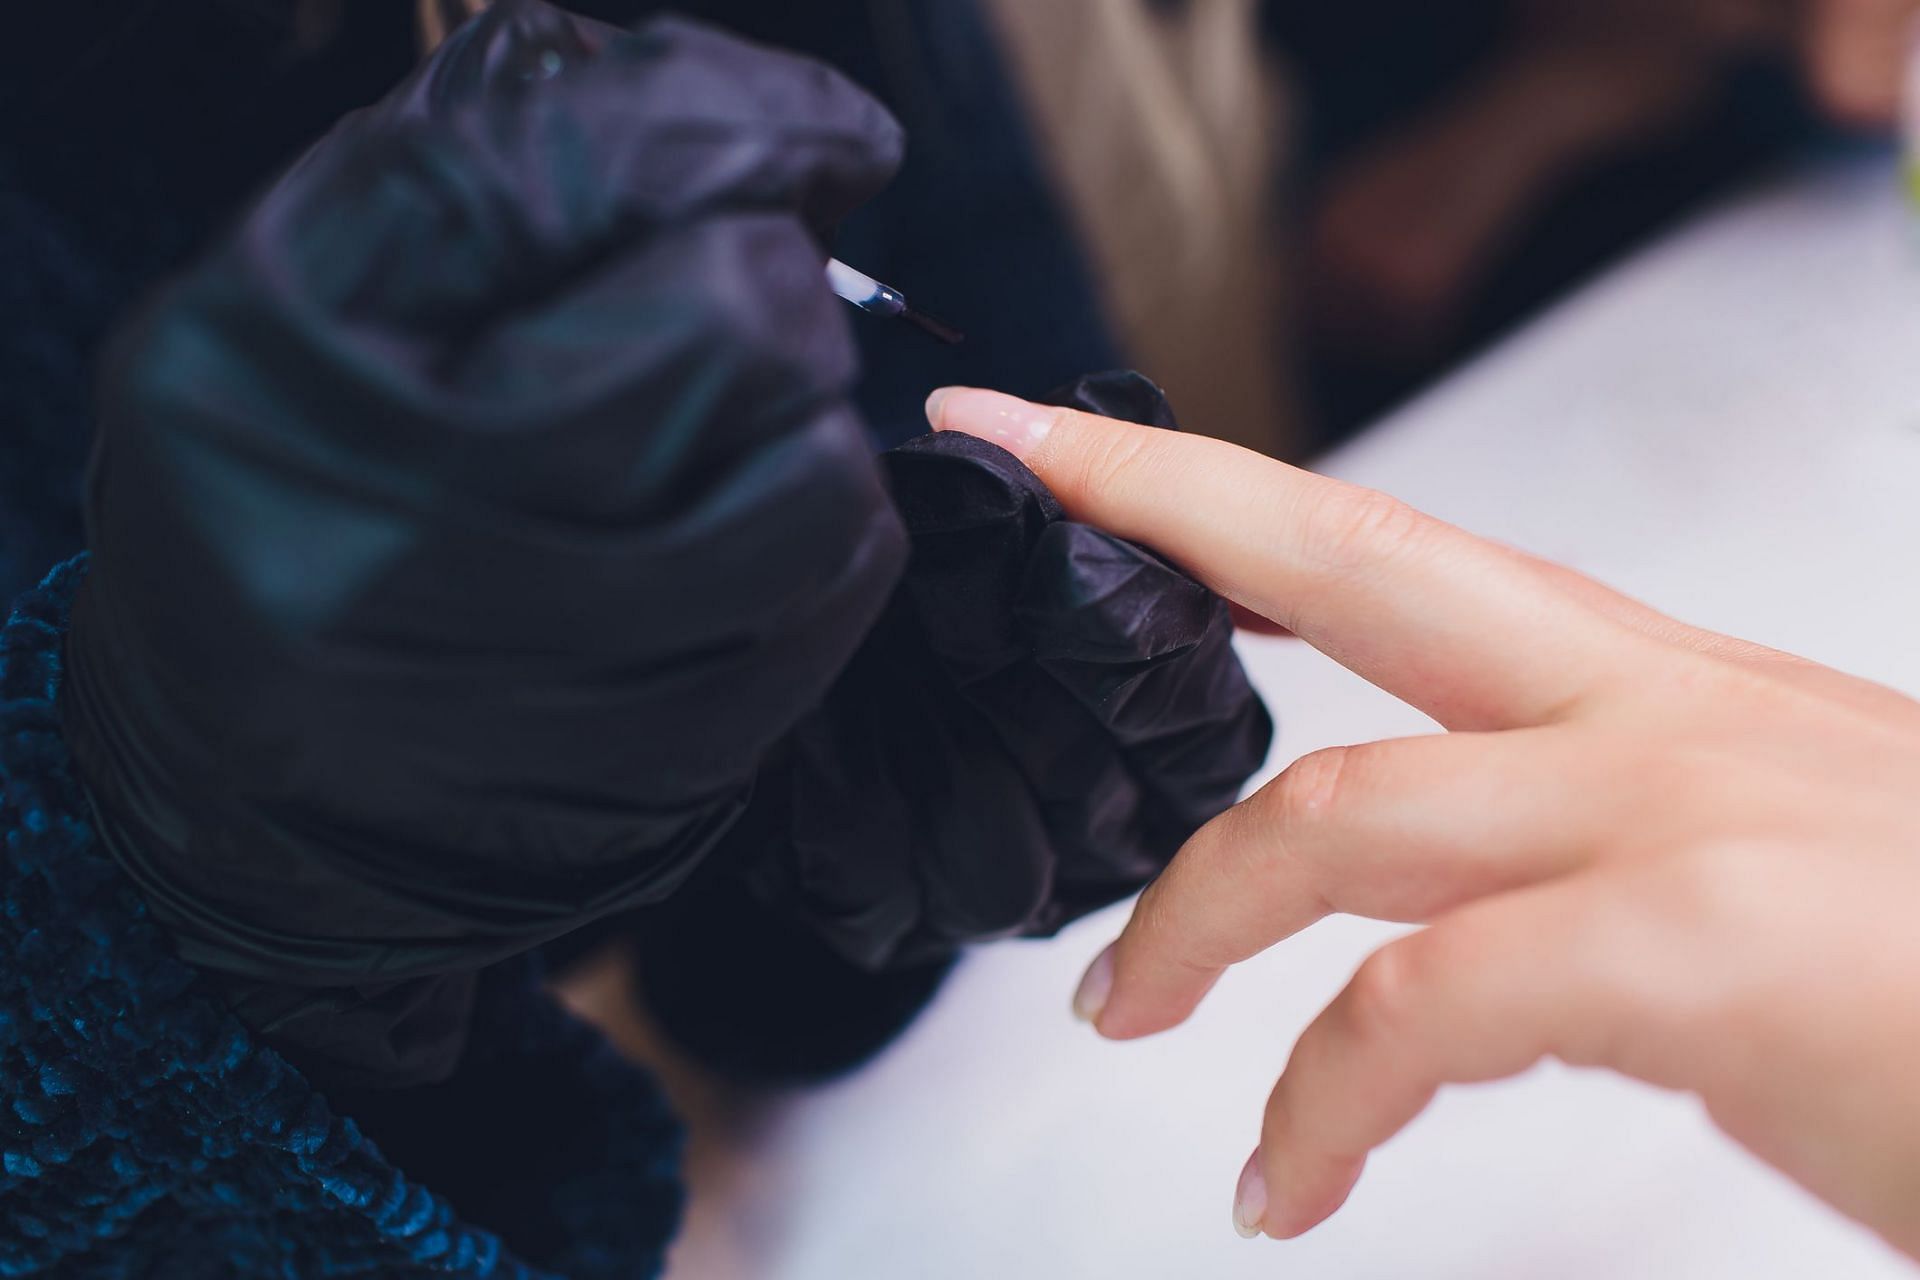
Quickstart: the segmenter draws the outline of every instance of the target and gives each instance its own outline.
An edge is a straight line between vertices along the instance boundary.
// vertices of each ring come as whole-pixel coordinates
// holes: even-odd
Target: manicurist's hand
[[[93,559],[75,605],[63,714],[68,738],[112,842],[186,959],[212,971],[312,990],[437,977],[509,957],[617,908],[659,900],[685,879],[739,817],[769,752],[828,691],[894,590],[906,539],[850,397],[857,369],[852,334],[823,277],[826,231],[890,180],[904,146],[901,129],[878,102],[826,67],[669,17],[623,31],[538,0],[497,0],[381,102],[340,122],[236,226],[127,324],[106,364],[88,509]]]
[[[1357,673],[1436,718],[1451,734],[1318,751],[1197,834],[1140,902],[1120,941],[1090,970],[1076,1005],[1110,1039],[1142,1037],[1182,1023],[1224,970],[1337,911],[1430,926],[1378,950],[1300,1039],[1272,1095],[1235,1207],[1242,1231],[1290,1238],[1323,1221],[1349,1196],[1370,1151],[1412,1120],[1444,1084],[1510,1077],[1549,1057],[1697,1093],[1728,1134],[1910,1253],[1920,1254],[1920,751],[1920,705],[1883,687],[1671,620],[1569,571],[1491,544],[1393,501],[1220,443],[1043,408],[985,391],[949,390],[929,404],[934,425],[990,438],[1022,458],[1078,518],[1158,548],[1243,607],[1279,623]]]

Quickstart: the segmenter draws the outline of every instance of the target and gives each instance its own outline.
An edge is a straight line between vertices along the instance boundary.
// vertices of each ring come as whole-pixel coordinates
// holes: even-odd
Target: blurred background
[[[914,347],[909,334],[869,333],[868,409],[880,435],[914,434],[925,388],[958,379],[1033,393],[1097,364],[1134,364],[1167,387],[1187,427],[1301,459],[1345,438],[1663,227],[1789,156],[1882,133],[1895,117],[1914,4],[1909,0],[1158,0],[697,0],[677,7],[835,62],[885,98],[909,125],[913,152],[900,184],[848,227],[842,255],[902,287],[976,336],[958,360]]]
[[[1096,365],[1133,364],[1167,387],[1187,426],[1297,460],[1339,442],[1652,233],[1791,153],[1883,129],[1894,115],[1911,0],[952,0],[689,0],[675,7],[834,62],[888,101],[908,125],[912,152],[900,183],[847,227],[840,255],[901,287],[975,336],[958,358],[920,348],[908,334],[869,333],[868,414],[887,440],[915,433],[926,388],[966,380],[1033,394]],[[598,0],[608,16],[630,16],[635,5]]]
[[[1800,4],[1766,0],[1358,0],[1337,4],[1260,0],[976,0],[992,39],[969,83],[975,92],[1004,77],[1017,104],[1022,138],[970,136],[965,145],[1033,148],[1040,183],[1091,278],[1094,309],[1125,357],[1166,385],[1189,426],[1299,459],[1340,441],[1664,226],[1791,154],[1869,134],[1892,119],[1911,4],[1896,0]],[[990,336],[998,320],[990,311],[975,326]]]
[[[894,443],[924,430],[919,406],[932,386],[963,381],[1035,395],[1092,369],[1134,365],[1167,387],[1187,426],[1299,460],[1343,439],[1655,232],[1787,156],[1881,132],[1895,116],[1914,0],[753,0],[574,0],[574,8],[621,22],[670,8],[827,60],[883,97],[909,127],[912,153],[898,183],[845,227],[836,252],[972,335],[957,353],[881,323],[859,323],[868,366],[861,399],[878,442]],[[0,373],[16,408],[0,442],[0,589],[9,595],[80,545],[79,476],[87,445],[89,367],[117,317],[236,217],[246,198],[344,112],[379,97],[478,0],[90,0],[25,8],[0,49]]]

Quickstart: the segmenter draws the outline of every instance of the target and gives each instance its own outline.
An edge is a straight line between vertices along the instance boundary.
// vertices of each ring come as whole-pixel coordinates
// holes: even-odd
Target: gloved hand
[[[1041,481],[1006,451],[969,436],[946,432],[913,441],[883,457],[912,540],[911,564],[887,613],[823,704],[770,759],[752,807],[696,886],[631,925],[648,1015],[708,1069],[749,1085],[816,1080],[852,1068],[886,1044],[934,993],[961,944],[999,936],[1044,934],[1135,891],[1160,871],[1194,830],[1229,806],[1266,756],[1273,724],[1230,647],[1232,625],[1225,603],[1148,551],[1067,519]],[[1088,376],[1048,397],[1050,402],[1172,430],[1178,426],[1160,390],[1136,373]]]
[[[903,559],[902,535],[847,397],[855,363],[840,306],[824,286],[818,232],[886,182],[902,150],[898,128],[878,105],[827,69],[669,20],[627,34],[530,0],[502,0],[383,103],[346,121],[291,170],[232,237],[123,334],[105,386],[89,506],[94,562],[75,611],[66,727],[105,836],[186,958],[223,977],[242,1015],[349,1078],[402,1084],[450,1069],[471,971],[615,909],[665,896],[742,813],[764,754],[819,702],[887,598]]]
[[[969,436],[939,433],[894,449],[883,458],[913,549],[901,590],[821,709],[801,723],[762,789],[742,836],[758,842],[749,876],[768,900],[792,903],[843,956],[863,966],[939,961],[963,941],[1046,933],[1135,892],[1160,871],[1193,831],[1229,805],[1266,756],[1273,724],[1231,649],[1232,623],[1226,602],[1150,552],[1067,518],[1044,484],[1008,452]],[[1053,393],[1049,402],[1177,430],[1160,389],[1135,373],[1094,375]]]

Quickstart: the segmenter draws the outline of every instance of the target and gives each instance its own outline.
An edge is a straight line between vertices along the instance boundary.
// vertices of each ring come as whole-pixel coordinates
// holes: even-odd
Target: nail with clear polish
[[[1112,944],[1101,953],[1084,974],[1073,998],[1073,1008],[1076,1018],[1090,1024],[1096,1023],[1109,1000],[1113,983],[1116,944]]]
[[[927,417],[935,430],[963,432],[991,442],[1024,460],[1037,449],[1050,433],[1056,421],[1057,412],[1010,395],[977,388],[949,387],[936,390],[927,402]]]
[[[1261,1164],[1261,1151],[1256,1148],[1242,1172],[1237,1186],[1233,1214],[1235,1230],[1244,1239],[1256,1238],[1261,1234],[1268,1205],[1268,1192]]]

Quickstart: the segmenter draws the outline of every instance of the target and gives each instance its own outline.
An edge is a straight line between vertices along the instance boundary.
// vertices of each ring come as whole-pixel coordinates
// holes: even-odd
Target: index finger
[[[1632,631],[1530,572],[1497,547],[1376,492],[1321,477],[1227,443],[1031,404],[990,390],[950,389],[935,393],[927,412],[936,429],[965,431],[1007,448],[1043,480],[1075,518],[1155,547],[1231,600],[1279,623],[1346,667],[1453,728],[1496,729],[1548,723],[1588,694],[1599,681],[1616,677],[1637,645]]]

